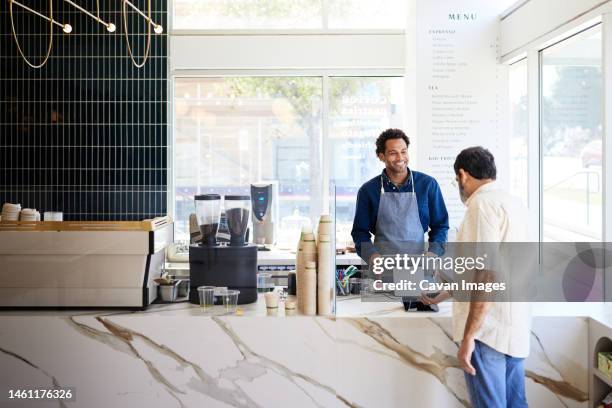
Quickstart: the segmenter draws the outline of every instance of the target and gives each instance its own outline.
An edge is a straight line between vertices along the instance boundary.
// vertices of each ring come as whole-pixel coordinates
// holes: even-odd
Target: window
[[[174,19],[173,24],[175,29],[249,29],[316,28],[320,27],[322,9],[320,0],[175,0]]]
[[[383,166],[375,156],[375,138],[387,127],[403,127],[404,80],[397,77],[329,77],[329,89],[323,87],[323,77],[260,77],[189,78],[175,77],[174,159],[175,233],[177,239],[188,239],[188,215],[194,211],[193,195],[214,192],[221,194],[249,192],[249,184],[261,181],[272,181],[278,184],[279,224],[277,240],[281,247],[294,248],[302,223],[316,223],[323,204],[323,174],[329,174],[336,191],[337,240],[343,244],[351,241],[350,231],[352,226],[357,191],[364,182],[380,173]],[[325,118],[322,106],[323,92],[329,92],[329,113]],[[322,161],[323,137],[327,138],[329,149],[329,162]],[[329,124],[329,135],[322,135],[324,121]]]
[[[336,185],[336,233],[338,242],[350,242],[352,239],[350,235],[354,216],[357,191],[364,182],[379,174],[384,166],[377,158],[375,152],[375,138],[385,129],[392,127],[402,128],[403,122],[404,96],[404,78],[385,77],[381,78],[363,77],[335,77],[330,79],[330,155],[331,159],[330,168],[331,181]]]
[[[508,77],[510,106],[510,137],[509,141],[510,145],[510,190],[513,195],[520,198],[527,207],[528,205],[528,121],[527,100],[528,90],[527,59],[515,63],[509,67],[509,73]]]
[[[313,219],[319,215],[319,207],[312,205],[311,197],[321,197],[320,174],[312,171],[310,165],[317,162],[318,149],[312,145],[321,139],[322,107],[322,79],[305,77],[228,77],[224,78],[175,78],[175,151],[174,155],[175,181],[175,218],[177,239],[188,239],[188,216],[193,210],[193,195],[213,190],[221,194],[233,192],[238,185],[248,190],[251,183],[263,181],[274,181],[278,183],[279,222]],[[284,241],[281,229],[278,239]]]
[[[376,1],[368,0],[327,0],[329,5],[329,27],[346,29],[361,28],[404,28],[408,19],[406,6],[407,0],[380,0]]]
[[[402,29],[406,26],[407,16],[405,0],[383,0],[375,2],[367,0],[174,0],[173,29],[197,29],[201,30],[230,29],[321,29],[329,28],[352,29],[361,28],[394,29]]]
[[[603,81],[602,77],[601,36],[601,27],[597,26],[541,51],[542,71],[542,120],[541,127],[543,171],[543,223],[544,239],[550,241],[598,241],[602,239],[602,104]]]

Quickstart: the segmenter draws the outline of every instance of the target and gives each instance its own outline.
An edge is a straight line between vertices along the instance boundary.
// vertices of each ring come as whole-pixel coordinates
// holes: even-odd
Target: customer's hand
[[[375,259],[381,257],[381,254],[379,253],[375,253],[370,256],[368,261],[368,265],[372,266],[374,263]]]
[[[447,291],[443,291],[439,293],[434,297],[430,297],[425,293],[421,293],[420,300],[423,304],[428,305],[434,305],[442,302],[450,298],[451,296],[449,292]]]
[[[467,373],[473,376],[476,375],[476,371],[471,362],[471,358],[475,348],[475,340],[472,338],[464,338],[458,351],[457,357],[462,369]]]

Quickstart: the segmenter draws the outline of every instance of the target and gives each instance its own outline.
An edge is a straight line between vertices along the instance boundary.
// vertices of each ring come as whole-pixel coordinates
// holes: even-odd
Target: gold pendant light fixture
[[[53,19],[52,0],[49,0],[49,17],[46,16],[14,0],[9,0],[9,11],[12,31],[15,42],[19,52],[26,63],[33,68],[40,68],[45,65],[49,58],[53,45],[53,24],[57,25],[61,27],[65,33],[69,33],[72,31],[72,27],[68,24],[61,24]],[[28,60],[23,51],[18,40],[14,24],[13,11],[13,6],[14,4],[48,21],[49,21],[49,39],[46,54],[40,64],[34,64]]]
[[[155,34],[159,34],[163,33],[163,27],[152,20],[151,15],[152,11],[151,0],[148,0],[148,15],[145,15],[144,13],[128,0],[123,0],[122,8],[123,24],[126,43],[129,55],[134,65],[138,68],[140,68],[144,66],[148,58],[150,49],[151,35],[151,27],[153,26]],[[133,9],[147,21],[147,36],[145,52],[141,63],[137,63],[134,57],[129,39],[127,19],[127,6],[129,6]]]
[[[49,58],[53,47],[53,25],[56,25],[62,29],[64,33],[69,34],[72,32],[72,27],[69,23],[63,24],[53,19],[53,4],[52,0],[48,0],[49,10],[49,17],[15,0],[8,0],[12,32],[16,45],[21,56],[28,65],[33,68],[40,68],[45,65]],[[151,26],[156,34],[163,34],[163,27],[152,20],[151,15],[152,13],[151,0],[148,0],[148,13],[146,15],[136,6],[129,0],[120,0],[122,3],[122,11],[125,38],[129,55],[134,65],[138,68],[144,67],[149,55],[151,39]],[[15,28],[13,14],[13,5],[16,5],[48,21],[49,21],[49,30],[47,51],[40,64],[34,64],[28,60],[20,45]],[[137,63],[134,57],[129,39],[127,23],[127,6],[129,6],[147,21],[147,39],[145,53],[141,63]],[[97,15],[94,15],[76,3],[72,0],[64,0],[64,1],[98,22],[106,27],[107,31],[110,33],[116,32],[116,25],[110,22],[106,22],[100,18],[100,11],[99,0],[97,0]]]
[[[97,16],[95,16],[91,13],[74,2],[70,0],[63,0],[67,3],[76,8],[87,15],[106,27],[108,32],[112,33],[116,31],[116,27],[115,24],[111,23],[107,23],[100,19],[99,4],[99,0],[97,0]]]

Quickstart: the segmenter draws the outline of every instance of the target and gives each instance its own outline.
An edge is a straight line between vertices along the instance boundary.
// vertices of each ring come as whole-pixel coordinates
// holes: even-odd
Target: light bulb
[[[63,31],[68,34],[72,32],[72,26],[69,24],[64,24],[63,27]]]
[[[112,23],[108,23],[107,27],[107,31],[111,33],[115,32],[116,30],[116,26]]]
[[[160,25],[155,25],[154,27],[154,31],[156,34],[160,34],[163,33],[163,27]]]

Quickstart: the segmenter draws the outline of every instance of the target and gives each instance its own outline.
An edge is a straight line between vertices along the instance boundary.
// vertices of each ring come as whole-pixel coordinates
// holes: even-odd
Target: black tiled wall
[[[150,55],[146,65],[139,69],[133,65],[127,51],[120,9],[122,1],[100,0],[101,18],[117,25],[116,33],[108,33],[105,27],[63,1],[53,1],[53,19],[71,24],[74,32],[65,35],[57,25],[53,29],[53,48],[47,64],[39,69],[29,68],[19,54],[12,34],[7,1],[0,11],[1,42],[0,47],[1,72],[0,105],[0,203],[11,202],[42,211],[64,211],[64,220],[139,220],[167,214],[167,36],[152,33]],[[45,20],[13,5],[15,27],[22,49],[37,64],[46,50],[49,26]],[[130,11],[128,21],[129,33],[136,60],[140,62],[145,49],[147,24],[143,18]],[[153,19],[167,29],[167,0],[152,0]],[[49,16],[48,2],[21,0],[23,3]],[[96,14],[96,0],[75,0],[77,4]],[[135,0],[134,4],[147,14],[147,0]]]

